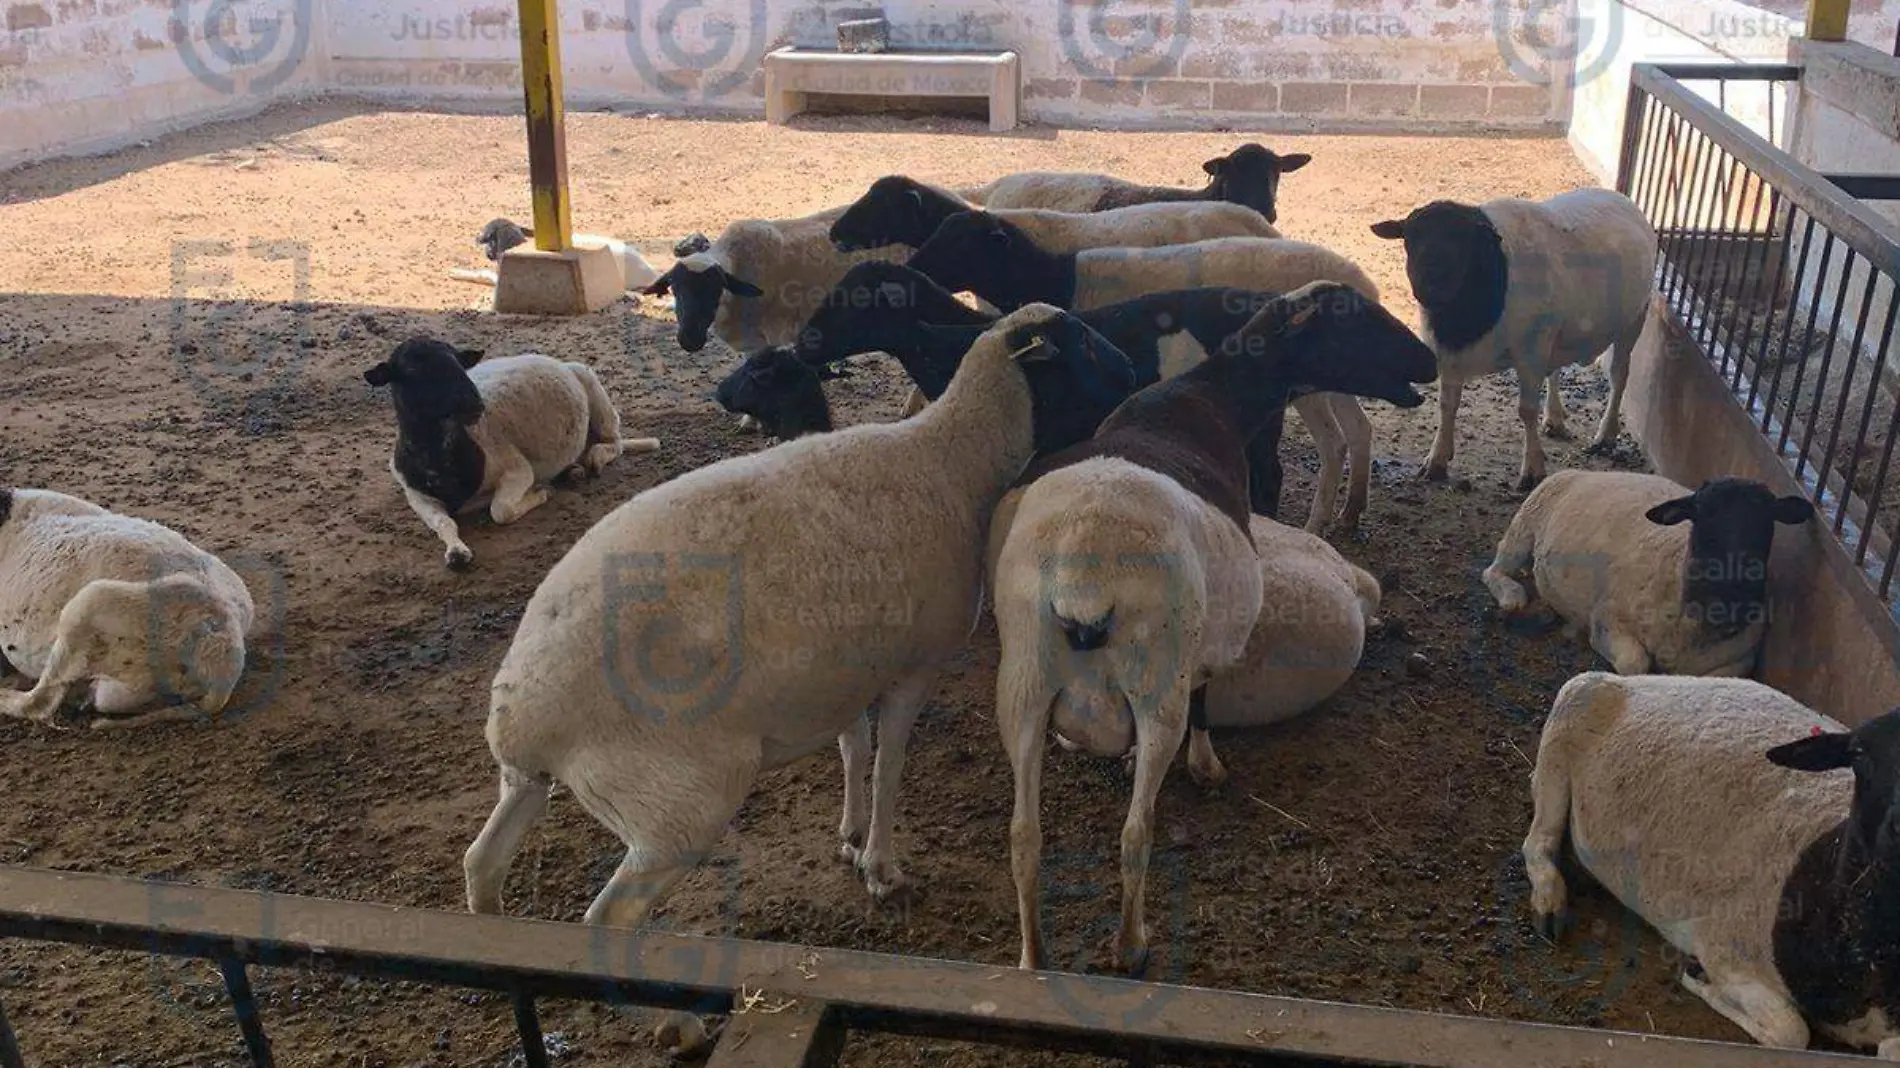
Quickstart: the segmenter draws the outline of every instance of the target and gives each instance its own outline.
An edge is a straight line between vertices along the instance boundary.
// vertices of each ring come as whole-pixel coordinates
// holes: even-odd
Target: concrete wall
[[[1758,679],[1850,725],[1900,705],[1900,628],[1820,521],[1799,528],[1777,527],[1770,563],[1770,624]],[[1778,493],[1806,495],[1710,366],[1658,299],[1633,360],[1625,407],[1628,424],[1658,472],[1692,487],[1713,476],[1740,476],[1763,480]]]

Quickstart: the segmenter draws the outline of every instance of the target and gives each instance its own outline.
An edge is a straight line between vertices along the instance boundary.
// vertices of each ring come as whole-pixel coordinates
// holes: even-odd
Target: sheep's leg
[[[1253,513],[1277,520],[1285,471],[1278,452],[1283,433],[1284,411],[1262,429],[1247,443],[1246,454],[1248,465],[1250,506]]]
[[[516,521],[548,500],[549,494],[545,488],[536,486],[533,468],[523,454],[511,445],[503,444],[491,450],[489,459],[500,467],[499,480],[490,505],[490,514],[495,523],[505,525]]]
[[[1441,365],[1440,370],[1439,421],[1433,445],[1423,471],[1423,477],[1429,481],[1444,481],[1448,476],[1448,467],[1455,453],[1455,424],[1462,397],[1463,381]]]
[[[1567,424],[1567,414],[1560,394],[1558,375],[1554,370],[1546,381],[1544,400],[1544,419],[1542,430],[1545,435],[1557,440],[1570,440],[1572,436]]]
[[[1042,839],[1040,824],[1040,788],[1050,705],[1053,699],[1036,653],[1020,651],[1015,640],[1005,640],[997,675],[997,722],[1014,777],[1015,795],[1010,829],[1011,869],[1017,896],[1021,941],[1020,968],[1033,970],[1041,967],[1044,959],[1039,920],[1039,867]]]
[[[115,650],[124,656],[124,645],[139,635],[101,633],[86,612],[75,612],[74,603],[96,588],[97,584],[77,594],[60,615],[58,634],[44,670],[31,689],[24,691],[0,691],[0,713],[63,729],[74,727],[86,710],[77,708],[93,679],[116,674],[110,661]],[[127,621],[142,631],[148,622],[134,610]],[[139,694],[134,704],[142,704],[150,699],[149,694]]]
[[[1649,673],[1652,662],[1651,654],[1636,637],[1630,634],[1613,620],[1599,614],[1593,616],[1590,623],[1590,645],[1600,655],[1611,663],[1615,671],[1621,675],[1639,675]]]
[[[840,855],[854,865],[861,864],[869,821],[867,801],[867,774],[872,753],[871,725],[868,716],[860,715],[850,729],[840,734],[838,740],[844,770],[844,794],[843,813],[839,832],[841,840]]]
[[[1566,885],[1557,863],[1564,837],[1570,810],[1570,787],[1567,770],[1562,764],[1559,748],[1553,747],[1541,753],[1531,778],[1534,813],[1521,849],[1530,883],[1534,925],[1539,933],[1554,941],[1562,937],[1571,924]]]
[[[1519,367],[1519,413],[1524,435],[1523,455],[1517,487],[1520,492],[1531,490],[1544,476],[1546,469],[1546,459],[1536,430],[1539,405],[1539,391],[1543,384],[1543,380],[1533,378]]]
[[[910,731],[938,674],[934,666],[903,678],[880,698],[872,800],[872,814],[866,845],[859,865],[867,889],[876,899],[884,899],[909,882],[896,863],[892,838],[896,804]]]
[[[1145,884],[1151,849],[1154,807],[1164,776],[1187,731],[1190,682],[1185,675],[1177,679],[1152,716],[1136,715],[1136,767],[1128,814],[1121,836],[1123,903],[1117,951],[1119,965],[1131,975],[1138,976],[1145,970],[1149,951],[1145,917]]]
[[[1337,506],[1340,482],[1347,456],[1346,436],[1335,417],[1328,395],[1309,394],[1294,401],[1294,406],[1313,439],[1321,462],[1321,471],[1304,530],[1315,535],[1323,533],[1333,520]]]
[[[1372,425],[1356,397],[1344,394],[1330,394],[1329,400],[1344,438],[1349,464],[1348,488],[1345,507],[1340,519],[1340,527],[1347,532],[1356,532],[1360,518],[1368,505],[1371,464]]]
[[[1226,780],[1227,774],[1212,746],[1206,717],[1205,700],[1205,684],[1191,691],[1188,711],[1189,735],[1188,769],[1195,782],[1206,788],[1217,787]]]
[[[1643,320],[1639,319],[1635,326],[1616,342],[1611,351],[1608,372],[1610,384],[1610,395],[1595,438],[1585,451],[1591,454],[1603,454],[1612,450],[1620,429],[1620,411],[1629,375],[1633,352],[1642,332]]]
[[[1482,572],[1481,578],[1502,612],[1509,613],[1521,610],[1528,604],[1529,596],[1526,587],[1511,577],[1531,567],[1536,543],[1530,525],[1521,512],[1512,519],[1497,547],[1493,562]]]
[[[460,570],[469,566],[473,559],[471,551],[461,539],[455,518],[447,512],[439,502],[404,485],[403,489],[410,507],[443,542],[446,547],[445,562],[450,569]]]
[[[920,412],[927,406],[928,401],[918,388],[913,386],[907,394],[901,418],[907,418]]]
[[[504,766],[501,770],[499,801],[479,834],[466,851],[463,859],[468,908],[476,914],[498,914],[502,912],[502,892],[508,871],[529,829],[545,813],[551,790],[551,780]]]
[[[1810,1033],[1807,1024],[1794,1004],[1785,996],[1776,992],[1758,979],[1727,973],[1705,960],[1703,964],[1711,979],[1701,980],[1685,972],[1681,978],[1682,985],[1765,1047],[1784,1049],[1805,1049],[1809,1045]]]

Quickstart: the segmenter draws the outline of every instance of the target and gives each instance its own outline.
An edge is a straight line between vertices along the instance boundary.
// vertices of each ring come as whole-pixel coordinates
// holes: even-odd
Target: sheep
[[[727,410],[752,421],[770,435],[784,442],[812,433],[829,433],[835,422],[820,381],[827,377],[842,377],[842,373],[804,359],[792,346],[774,346],[750,355],[716,389],[715,400]]]
[[[1518,613],[1529,605],[1529,593],[1513,576],[1531,568],[1539,596],[1565,620],[1573,637],[1587,630],[1589,644],[1623,675],[1659,673],[1713,676],[1746,676],[1753,671],[1768,622],[1766,572],[1776,524],[1799,525],[1814,517],[1813,504],[1799,496],[1777,497],[1762,483],[1735,477],[1707,481],[1695,490],[1652,474],[1566,470],[1555,474],[1534,489],[1515,514],[1481,578],[1503,613]]]
[[[1285,292],[1321,279],[1341,281],[1375,302],[1379,295],[1376,285],[1354,263],[1321,246],[1283,239],[1223,238],[1152,249],[1103,248],[1059,255],[1042,249],[1011,223],[974,210],[949,218],[906,263],[951,291],[969,290],[999,308],[1011,308],[1028,299],[1082,311],[1153,292],[1209,286],[1228,286],[1258,291]],[[1339,483],[1350,460],[1346,505],[1338,521],[1343,530],[1354,533],[1369,499],[1372,425],[1357,401],[1349,397],[1319,395],[1301,398],[1294,404],[1315,442],[1323,468],[1308,530],[1320,531],[1333,521]],[[1275,515],[1278,486],[1255,481],[1253,501],[1256,511]]]
[[[1553,939],[1569,926],[1566,883],[1556,863],[1567,833],[1583,869],[1691,960],[1680,983],[1764,1047],[1807,1048],[1813,1028],[1831,1039],[1900,1060],[1900,942],[1891,921],[1900,895],[1900,864],[1894,863],[1895,785],[1900,773],[1900,709],[1874,717],[1853,730],[1753,680],[1587,672],[1570,679],[1558,692],[1544,727],[1532,780],[1534,813],[1522,847],[1536,926]]]
[[[1195,201],[1142,203],[1089,214],[1038,209],[991,209],[992,214],[1017,226],[1041,247],[1054,252],[1071,252],[1093,247],[1154,247],[1228,236],[1277,238],[1282,235],[1257,212],[1241,205],[1218,202]],[[857,251],[896,245],[919,247],[948,217],[973,208],[967,201],[900,174],[880,178],[832,224],[828,236],[840,251]]]
[[[1022,968],[1037,969],[1043,960],[1036,900],[1041,835],[1038,809],[1044,737],[1048,728],[1102,756],[1134,751],[1135,785],[1122,835],[1123,911],[1117,945],[1120,965],[1139,973],[1148,955],[1143,898],[1154,802],[1168,765],[1190,727],[1189,770],[1197,782],[1216,783],[1225,776],[1206,734],[1205,689],[1210,675],[1238,664],[1262,607],[1261,559],[1250,540],[1245,445],[1265,418],[1299,388],[1343,388],[1379,395],[1408,408],[1424,402],[1410,384],[1432,376],[1432,352],[1386,310],[1339,283],[1321,281],[1277,298],[1195,368],[1144,389],[1118,407],[1090,440],[1030,464],[992,518],[985,553],[1001,648],[997,680],[997,721],[1017,782],[1010,843],[1022,931]]]
[[[572,244],[578,248],[605,246],[612,252],[620,269],[624,291],[638,291],[652,285],[660,275],[639,252],[623,240],[595,235],[572,234]],[[533,236],[533,230],[519,225],[505,218],[495,218],[485,225],[476,238],[475,244],[483,249],[489,262],[498,262],[503,252],[522,244]]]
[[[1128,361],[1070,315],[1038,304],[1003,318],[977,342],[940,401],[903,423],[854,426],[719,461],[642,492],[598,521],[548,574],[530,600],[493,683],[486,738],[500,769],[500,801],[464,857],[469,908],[497,914],[507,869],[558,780],[628,847],[625,858],[586,913],[586,922],[631,928],[714,845],[762,772],[791,763],[837,739],[846,770],[840,854],[855,864],[871,894],[886,897],[906,881],[893,852],[892,827],[907,735],[942,666],[969,640],[977,615],[982,540],[993,506],[1032,454],[1082,440],[1130,386]],[[867,809],[863,778],[871,741],[865,710],[875,702],[879,721],[874,786]]]
[[[989,208],[1033,208],[1071,212],[1095,212],[1141,203],[1180,201],[1226,201],[1254,209],[1269,223],[1277,223],[1277,191],[1281,175],[1298,170],[1311,160],[1307,153],[1280,155],[1256,143],[1245,143],[1226,156],[1212,157],[1202,165],[1211,182],[1203,189],[1146,186],[1099,174],[1060,172],[1025,172],[1007,176],[973,190],[965,197]]]
[[[1516,371],[1524,444],[1517,489],[1528,490],[1546,474],[1546,458],[1536,432],[1539,390],[1552,379],[1544,404],[1544,433],[1561,440],[1570,436],[1554,373],[1561,367],[1595,361],[1609,349],[1610,398],[1588,454],[1608,452],[1620,429],[1620,409],[1632,352],[1642,332],[1651,300],[1658,247],[1656,229],[1628,198],[1611,190],[1584,188],[1539,202],[1507,197],[1472,206],[1442,199],[1417,208],[1403,220],[1382,220],[1371,228],[1382,239],[1403,239],[1411,288],[1421,308],[1425,336],[1439,354],[1441,384],[1439,429],[1422,474],[1431,481],[1445,480],[1453,454],[1456,417],[1466,379],[1509,369]]]
[[[159,523],[111,512],[87,500],[44,489],[0,488],[0,677],[11,667],[35,682],[28,691],[0,690],[0,713],[63,729],[88,720],[93,728],[118,727],[220,715],[245,668],[246,644],[255,620],[254,602],[244,583],[225,562]]]
[[[594,475],[624,452],[641,453],[659,449],[657,438],[622,439],[618,413],[590,367],[534,353],[484,360],[482,351],[460,349],[433,338],[419,335],[398,345],[387,359],[364,371],[363,378],[372,387],[389,386],[399,431],[388,468],[414,512],[446,544],[445,564],[456,571],[472,565],[474,555],[460,537],[455,517],[484,508],[497,524],[512,523],[548,500],[546,484],[558,475]]]
[[[799,326],[852,264],[870,259],[889,259],[902,253],[898,247],[849,253],[840,252],[829,242],[828,229],[846,208],[837,207],[799,218],[783,220],[743,219],[729,224],[717,240],[694,252],[698,243],[681,247],[687,254],[640,292],[647,295],[673,294],[678,325],[675,338],[683,351],[699,352],[712,334],[739,353],[792,342]]]

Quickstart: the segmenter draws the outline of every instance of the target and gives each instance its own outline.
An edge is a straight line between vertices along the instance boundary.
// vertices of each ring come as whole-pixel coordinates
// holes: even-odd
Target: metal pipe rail
[[[1846,1068],[1866,1058],[1370,1007],[961,962],[408,908],[17,867],[0,867],[0,936],[213,960],[220,966],[253,1066],[273,1064],[264,1020],[246,974],[249,965],[307,969],[510,993],[529,1068],[547,1065],[534,1000],[547,997],[735,1014],[714,1048],[709,1068],[824,1068],[835,1063],[847,1031],[872,1032],[1100,1055],[1138,1064],[1498,1068]],[[0,1067],[25,1068],[20,1048],[0,1013]]]

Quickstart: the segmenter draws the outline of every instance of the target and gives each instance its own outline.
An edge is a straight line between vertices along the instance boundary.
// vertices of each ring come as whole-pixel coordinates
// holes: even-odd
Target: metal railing
[[[1633,68],[1617,185],[1656,225],[1661,240],[1658,291],[1819,510],[1822,520],[1892,613],[1899,542],[1893,535],[1900,513],[1900,491],[1891,480],[1895,441],[1900,438],[1900,372],[1892,347],[1900,297],[1900,229],[1860,199],[1900,199],[1900,176],[1822,174],[1801,163],[1724,106],[1733,84],[1799,82],[1800,68],[1786,65],[1638,64]],[[1690,89],[1692,83],[1716,83],[1716,99]]]
[[[1598,1068],[1845,1068],[1865,1058],[1331,1003],[970,963],[406,908],[15,867],[0,867],[0,937],[80,944],[217,962],[253,1066],[273,1065],[273,1052],[247,970],[251,966],[304,969],[503,992],[511,996],[527,1068],[548,1064],[534,1000],[556,998],[730,1014],[707,1068],[826,1068],[836,1062],[848,1032],[878,1033],[1097,1055],[1134,1064],[1492,1068],[1504,1065],[1589,1065]],[[0,1067],[25,1068],[16,1036],[0,1013]]]

